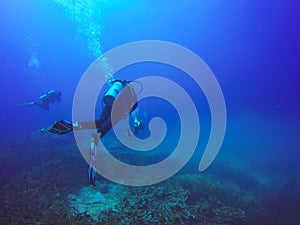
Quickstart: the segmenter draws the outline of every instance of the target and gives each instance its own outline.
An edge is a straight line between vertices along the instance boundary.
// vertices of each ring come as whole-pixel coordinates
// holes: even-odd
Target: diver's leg
[[[108,121],[110,121],[110,116],[112,108],[111,106],[105,106],[101,114],[100,119],[96,121],[96,126],[98,130],[98,132],[101,132],[103,125]]]
[[[33,106],[37,105],[37,103],[33,101],[31,102],[24,102],[20,105],[23,106],[25,106],[30,107],[28,106]]]
[[[101,138],[112,128],[112,124],[110,119],[106,120],[108,121],[104,121],[106,122],[102,124],[102,125],[98,130],[98,131],[100,134],[100,138]]]

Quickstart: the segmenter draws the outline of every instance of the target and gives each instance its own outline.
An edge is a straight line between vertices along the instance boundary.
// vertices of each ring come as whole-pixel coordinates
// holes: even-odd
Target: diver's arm
[[[44,102],[40,103],[36,103],[36,105],[46,110],[47,112],[49,109],[49,104]]]
[[[80,130],[91,129],[98,128],[96,129],[101,129],[102,125],[107,121],[110,121],[110,116],[112,107],[108,106],[105,106],[100,116],[99,120],[94,120],[82,122],[75,121],[77,122],[73,123],[73,130]]]
[[[96,127],[95,122],[96,121],[91,121],[79,122],[77,121],[72,124],[73,126],[73,130],[83,130],[92,129]]]

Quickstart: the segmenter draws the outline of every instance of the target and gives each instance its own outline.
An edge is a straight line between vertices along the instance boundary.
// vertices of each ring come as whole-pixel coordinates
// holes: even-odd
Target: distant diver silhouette
[[[56,90],[51,90],[47,92],[39,97],[39,101],[37,102],[34,101],[30,102],[25,102],[20,105],[25,106],[38,106],[48,111],[49,109],[49,104],[52,103],[59,102],[61,101],[61,97],[62,93],[60,91]]]

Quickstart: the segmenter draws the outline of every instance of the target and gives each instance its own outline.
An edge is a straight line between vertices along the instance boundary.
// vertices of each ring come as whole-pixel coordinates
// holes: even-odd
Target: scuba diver
[[[127,116],[123,113],[129,112],[129,114],[133,116],[134,120],[134,131],[135,133],[139,130],[143,129],[143,125],[140,119],[137,118],[137,111],[138,113],[137,104],[138,106],[137,99],[135,92],[131,86],[129,85],[130,81],[122,80],[115,80],[111,81],[112,86],[109,89],[104,95],[103,100],[104,106],[101,114],[99,120],[94,121],[80,122],[76,122],[72,124],[65,120],[59,120],[48,129],[49,132],[54,133],[61,135],[69,132],[75,130],[80,130],[93,129],[96,124],[97,132],[101,138],[119,121]],[[115,121],[111,122],[111,113],[113,104],[117,102],[119,104],[118,108]],[[118,95],[121,92],[122,97]],[[123,92],[120,91],[123,90]]]
[[[63,94],[59,91],[54,89],[47,92],[39,97],[39,102],[31,101],[33,102],[25,102],[20,105],[25,106],[38,106],[48,111],[49,109],[49,104],[51,103],[60,102],[61,100],[61,96]]]
[[[76,122],[72,124],[66,120],[62,120],[58,121],[49,128],[48,131],[54,133],[61,135],[75,130],[79,130],[94,129],[96,125],[97,133],[92,135],[92,140],[90,145],[89,158],[90,156],[89,167],[88,172],[89,184],[95,186],[96,164],[95,164],[97,152],[97,146],[99,142],[99,139],[103,138],[112,127],[118,122],[122,119],[126,118],[129,114],[134,116],[134,132],[136,133],[138,130],[143,129],[143,125],[140,119],[137,118],[137,112],[133,113],[137,108],[137,98],[136,94],[129,81],[123,80],[110,80],[111,86],[108,90],[104,95],[102,99],[104,106],[101,114],[99,120],[94,121],[80,122]],[[116,109],[112,113],[113,105],[115,104]],[[111,114],[114,113],[114,119],[112,120]]]

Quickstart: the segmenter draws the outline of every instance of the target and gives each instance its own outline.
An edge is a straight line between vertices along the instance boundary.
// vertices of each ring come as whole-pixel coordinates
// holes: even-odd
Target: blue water
[[[0,38],[1,60],[0,66],[1,100],[1,137],[0,142],[2,159],[1,172],[3,188],[18,181],[17,172],[30,170],[31,161],[59,160],[60,151],[51,151],[61,146],[76,145],[72,134],[64,138],[54,138],[50,135],[41,135],[36,133],[39,129],[47,127],[59,119],[72,120],[72,107],[74,94],[79,81],[86,70],[95,59],[111,49],[130,42],[144,40],[162,40],[176,43],[189,49],[201,57],[214,73],[223,91],[227,112],[227,126],[224,141],[217,158],[205,173],[237,184],[241,188],[247,190],[258,185],[266,185],[258,190],[269,190],[254,193],[262,199],[269,193],[273,193],[273,198],[267,197],[263,208],[271,214],[244,222],[248,224],[254,221],[258,224],[273,224],[278,221],[282,224],[297,224],[300,201],[299,165],[300,103],[299,99],[300,49],[299,19],[300,7],[298,1],[199,1],[195,0],[185,1],[174,0],[110,1],[80,1],[75,8],[73,1],[32,0],[24,1],[13,1],[0,2]],[[181,70],[157,63],[143,63],[125,68],[114,76],[128,80],[150,75],[160,75],[180,83],[187,91],[195,103],[201,122],[201,133],[196,153],[182,173],[197,173],[198,164],[208,141],[211,121],[209,107],[204,94]],[[180,125],[177,114],[171,106],[157,99],[141,102],[142,114],[146,123],[154,116],[162,116],[166,121],[170,132],[156,154],[143,155],[131,158],[132,151],[120,155],[117,151],[112,154],[120,159],[137,165],[150,156],[148,164],[159,161],[169,155],[180,132]],[[45,112],[42,108],[19,106],[23,102],[37,100],[39,96],[52,88],[62,91],[61,103],[50,104],[50,110]],[[82,164],[83,174],[80,178],[85,178],[86,167],[78,152],[77,158]],[[64,168],[70,171],[74,167],[73,163],[66,163]],[[4,204],[1,210],[1,218],[5,217],[3,212],[10,206]],[[147,128],[140,137],[150,136]],[[279,215],[277,221],[271,215],[273,211]],[[275,208],[283,202],[289,207]],[[75,184],[71,182],[65,186],[73,188]],[[100,114],[101,107],[98,106],[96,115]],[[108,136],[114,140],[114,136],[111,131]],[[79,184],[85,186],[85,181],[81,180]],[[48,202],[42,196],[39,201]]]

